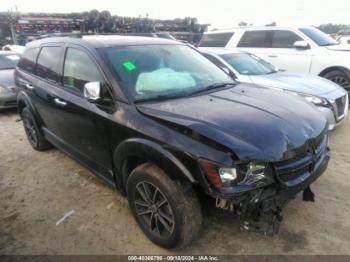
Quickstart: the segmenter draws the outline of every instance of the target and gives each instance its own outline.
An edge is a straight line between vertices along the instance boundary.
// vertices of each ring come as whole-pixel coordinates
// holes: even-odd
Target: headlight
[[[200,160],[199,162],[202,169],[210,180],[215,186],[217,188],[227,187],[231,187],[237,185],[249,185],[254,184],[261,180],[270,179],[270,178],[266,176],[268,165],[264,163],[256,163],[252,162],[247,164],[240,164],[235,167],[220,167],[213,163],[209,161],[205,160]]]
[[[234,168],[219,168],[219,175],[222,182],[222,186],[224,187],[228,187],[231,186],[231,182],[237,179],[237,170]]]
[[[238,184],[243,184],[250,185],[255,183],[261,180],[266,178],[266,176],[265,172],[267,168],[267,164],[263,163],[256,163],[252,162],[247,165],[247,170],[244,179]]]
[[[329,102],[325,99],[320,97],[308,95],[300,95],[303,97],[309,102],[310,102],[317,106],[323,105],[327,105],[328,103]]]

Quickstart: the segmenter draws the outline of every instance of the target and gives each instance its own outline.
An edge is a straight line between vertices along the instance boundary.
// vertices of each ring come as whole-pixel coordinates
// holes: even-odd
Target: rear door
[[[61,77],[62,74],[61,69],[63,50],[63,46],[43,46],[40,51],[37,61],[35,72],[38,80],[37,84],[34,90],[35,96],[35,104],[38,111],[44,123],[44,126],[53,134],[58,137],[61,136],[59,128],[59,123],[57,120],[57,114],[58,106],[55,100]]]
[[[62,47],[58,46],[44,46],[46,47],[27,49],[18,65],[19,70],[17,71],[16,84],[24,90],[29,97],[38,115],[40,123],[45,129],[50,131],[57,136],[59,136],[58,124],[55,117],[56,109],[53,99],[55,91],[55,88],[57,88],[60,75],[60,59],[62,51]]]

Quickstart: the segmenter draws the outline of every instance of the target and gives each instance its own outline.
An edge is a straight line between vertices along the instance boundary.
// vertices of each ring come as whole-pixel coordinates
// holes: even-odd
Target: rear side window
[[[208,34],[204,34],[200,42],[200,46],[203,47],[225,47],[231,38],[234,34],[233,32],[229,33],[222,33]]]
[[[59,81],[60,71],[60,63],[59,63],[61,55],[61,47],[43,47],[40,52],[37,62],[36,73],[37,76],[44,78],[50,81],[57,82]]]
[[[66,54],[64,66],[64,74],[63,78],[64,86],[69,89],[73,91],[78,93],[83,94],[84,87],[85,83],[97,81],[103,84],[104,80],[96,65],[93,61],[88,54],[80,50],[72,48],[68,48]]]
[[[39,48],[30,48],[32,49],[27,49],[22,56],[22,57],[18,64],[18,67],[26,72],[34,74],[35,67],[36,63],[36,59],[39,52]]]
[[[274,48],[292,48],[294,47],[294,43],[297,41],[304,40],[292,31],[282,30],[277,30],[275,31],[271,31],[273,32],[272,36],[272,40],[271,47]]]
[[[261,30],[257,30],[259,31],[246,31],[243,36],[239,42],[237,46],[240,47],[246,47],[265,48],[266,46],[267,31]]]

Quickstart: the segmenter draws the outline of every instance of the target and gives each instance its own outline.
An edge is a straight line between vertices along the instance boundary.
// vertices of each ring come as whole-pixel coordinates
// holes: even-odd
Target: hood
[[[240,160],[251,160],[268,162],[279,161],[293,157],[299,149],[304,147],[308,140],[318,137],[326,128],[326,121],[313,105],[306,103],[302,98],[282,92],[252,85],[240,84],[232,88],[204,95],[157,102],[152,102],[137,104],[137,108],[141,113],[150,116],[186,127],[232,150]]]
[[[14,69],[8,69],[4,70],[0,70],[0,85],[7,88],[10,88],[15,86],[14,81]]]
[[[334,51],[350,51],[350,44],[338,44],[340,45],[335,45],[327,46],[327,49]]]
[[[279,88],[290,91],[295,92],[313,95],[321,96],[325,94],[340,88],[339,86],[332,82],[326,79],[316,76],[307,75],[299,73],[289,72],[279,72],[265,75],[254,75],[250,76],[251,81],[256,84],[261,85],[266,87]]]

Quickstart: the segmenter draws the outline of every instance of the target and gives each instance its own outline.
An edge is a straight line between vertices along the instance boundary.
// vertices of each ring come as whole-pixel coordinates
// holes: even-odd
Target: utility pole
[[[13,10],[12,12],[12,6],[11,9],[9,11],[9,21],[10,19],[9,23],[11,34],[11,35],[13,42],[14,45],[17,45],[17,41],[16,34],[14,26],[14,23],[16,19],[16,15],[15,17]]]

